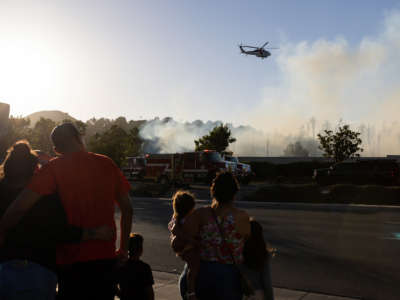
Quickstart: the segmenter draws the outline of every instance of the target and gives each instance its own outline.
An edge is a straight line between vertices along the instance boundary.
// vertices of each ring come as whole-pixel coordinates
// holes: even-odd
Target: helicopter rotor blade
[[[268,48],[263,48],[266,49],[280,49],[276,47],[266,47]]]
[[[246,46],[244,45],[241,47],[248,48],[259,49],[259,47],[250,46]]]
[[[261,47],[259,48],[264,48],[269,42],[268,41]]]

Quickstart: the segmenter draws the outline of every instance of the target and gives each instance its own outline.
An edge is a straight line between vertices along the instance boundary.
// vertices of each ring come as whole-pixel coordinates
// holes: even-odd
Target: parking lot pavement
[[[153,274],[155,282],[154,288],[155,294],[155,299],[160,300],[177,300],[181,299],[178,288],[178,275],[171,273],[153,271]],[[274,288],[275,300],[354,300],[354,298],[338,297],[338,296],[318,294],[302,291],[298,291],[286,289],[278,288]]]

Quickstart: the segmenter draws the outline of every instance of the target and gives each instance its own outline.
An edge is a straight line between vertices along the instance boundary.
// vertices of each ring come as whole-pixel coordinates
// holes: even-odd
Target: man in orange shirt
[[[78,130],[70,123],[65,123],[55,128],[51,135],[55,150],[60,155],[51,161],[37,172],[28,186],[10,206],[0,222],[0,243],[8,229],[14,226],[37,201],[44,195],[58,193],[65,209],[69,223],[83,228],[107,225],[115,229],[114,211],[115,203],[119,205],[121,212],[121,226],[120,247],[117,253],[122,258],[127,258],[129,238],[131,230],[133,212],[129,196],[130,185],[112,160],[105,156],[87,152]],[[57,263],[62,267],[59,276],[59,295],[61,299],[114,299],[111,274],[116,257],[115,238],[111,241],[89,241],[78,244],[66,244],[57,249]]]

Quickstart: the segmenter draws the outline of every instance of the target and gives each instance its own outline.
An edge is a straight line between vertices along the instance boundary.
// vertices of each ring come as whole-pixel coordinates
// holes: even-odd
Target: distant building
[[[9,115],[10,111],[10,105],[5,103],[0,103],[0,163],[2,163],[3,159],[4,159],[7,148],[7,146],[6,142],[3,137],[7,134],[8,124]]]
[[[6,133],[10,110],[10,105],[5,103],[1,103],[0,101],[0,137],[4,136]]]

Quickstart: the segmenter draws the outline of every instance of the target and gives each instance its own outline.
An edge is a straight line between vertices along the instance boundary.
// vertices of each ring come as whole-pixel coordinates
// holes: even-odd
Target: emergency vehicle
[[[162,184],[182,183],[209,183],[215,176],[217,172],[230,170],[230,164],[223,160],[221,156],[218,152],[211,150],[205,150],[203,151],[168,154],[149,154],[139,157],[129,157],[127,165],[123,170],[126,177],[132,180],[145,181],[151,181],[158,182]]]
[[[245,183],[243,184],[248,184],[254,175],[252,171],[251,170],[251,166],[248,164],[243,163],[239,161],[238,157],[236,157],[229,155],[225,155],[224,158],[225,161],[232,163],[235,165],[235,174],[240,182]]]

